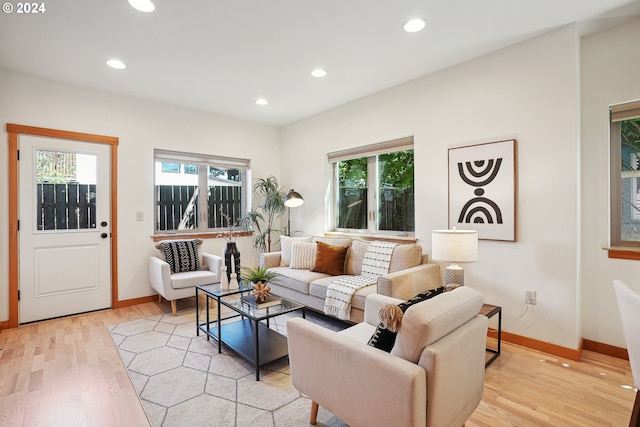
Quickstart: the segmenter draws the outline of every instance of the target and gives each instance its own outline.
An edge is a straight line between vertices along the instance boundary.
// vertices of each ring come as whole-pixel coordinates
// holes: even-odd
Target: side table
[[[497,344],[497,348],[486,348],[487,352],[493,353],[489,359],[485,363],[485,368],[489,366],[500,354],[501,350],[501,331],[502,309],[500,306],[498,306],[487,304],[483,304],[480,313],[488,318],[490,318],[498,314]]]

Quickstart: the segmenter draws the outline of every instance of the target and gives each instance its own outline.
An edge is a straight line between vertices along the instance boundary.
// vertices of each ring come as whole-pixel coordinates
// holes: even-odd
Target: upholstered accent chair
[[[406,311],[390,354],[367,344],[379,324],[378,311],[385,303],[398,304],[401,300],[378,294],[368,295],[365,302],[365,318],[363,322],[339,332],[334,332],[300,318],[290,319],[287,324],[291,376],[294,387],[312,400],[310,423],[314,425],[320,405],[353,427],[371,427],[380,426],[417,427],[462,426],[480,402],[483,394],[487,327],[488,319],[478,313],[483,303],[483,297],[471,287],[460,287],[411,306]]]
[[[195,286],[220,282],[220,275],[223,258],[219,256],[202,252],[202,239],[193,239],[191,240],[162,240],[155,245],[156,255],[149,257],[148,264],[149,283],[158,294],[160,303],[164,299],[171,301],[172,314],[176,316],[176,300],[183,298],[195,296]]]
[[[628,354],[635,386],[636,389],[640,389],[640,295],[632,290],[626,283],[614,279],[613,284],[619,307]],[[640,393],[636,391],[635,403],[633,407],[629,427],[640,427]]]

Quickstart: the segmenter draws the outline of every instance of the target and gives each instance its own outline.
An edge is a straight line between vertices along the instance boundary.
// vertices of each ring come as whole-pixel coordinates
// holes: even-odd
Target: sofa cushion
[[[313,242],[323,242],[323,243],[335,246],[350,246],[352,242],[352,239],[348,238],[330,238],[314,236],[313,238]]]
[[[417,363],[424,348],[457,328],[477,315],[483,304],[483,298],[481,294],[466,285],[441,294],[436,297],[412,306],[404,313],[402,323],[397,336],[396,341],[391,353],[406,360]]]
[[[175,289],[189,288],[204,284],[210,283],[214,283],[219,282],[218,275],[209,271],[190,271],[188,272],[183,272],[179,274],[172,275],[171,280],[171,287]]]
[[[362,267],[363,259],[370,242],[356,239],[354,239],[351,244],[350,248],[347,255],[347,262],[346,273],[350,275],[360,275]]]
[[[280,236],[280,243],[281,253],[280,266],[284,266],[289,267],[291,260],[291,256],[292,246],[294,242],[312,242],[312,236],[295,237],[285,236]]]
[[[336,246],[324,243],[319,240],[316,244],[316,251],[315,262],[312,271],[325,273],[335,276],[344,274],[345,268],[346,255],[349,248],[349,246]]]
[[[401,244],[395,246],[390,262],[389,269],[389,273],[391,273],[409,268],[420,265],[422,261],[422,248],[417,244]]]
[[[291,254],[290,268],[295,269],[305,269],[309,270],[314,266],[316,245],[310,242],[297,242],[297,241],[293,243]]]
[[[273,267],[268,270],[279,274],[278,281],[279,285],[305,294],[309,294],[309,284],[314,281],[319,279],[331,277],[324,273],[313,272],[309,270],[299,269],[292,269],[288,267]]]
[[[332,282],[345,276],[329,276],[323,278],[317,279],[311,282],[309,286],[309,294],[320,298],[325,299],[328,287]],[[376,285],[369,285],[371,286],[366,286],[357,290],[352,297],[351,303],[352,307],[364,310],[365,304],[366,296],[370,294],[376,293],[377,287]]]
[[[195,240],[185,240],[162,243],[162,248],[166,261],[169,265],[172,274],[177,273],[200,270],[199,247],[198,241],[194,239]]]

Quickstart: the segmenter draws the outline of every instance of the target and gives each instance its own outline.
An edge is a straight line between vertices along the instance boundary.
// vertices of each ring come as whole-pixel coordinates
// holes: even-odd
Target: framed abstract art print
[[[477,230],[479,239],[509,241],[516,241],[516,139],[501,141],[448,149],[449,189],[449,228],[468,229]]]

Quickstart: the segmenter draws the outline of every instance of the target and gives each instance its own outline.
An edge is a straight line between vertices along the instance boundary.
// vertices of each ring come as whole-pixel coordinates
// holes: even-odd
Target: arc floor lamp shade
[[[445,270],[445,285],[453,284],[464,285],[464,269],[455,263],[473,262],[478,260],[478,232],[473,230],[432,230],[432,260],[437,261],[453,262]]]
[[[285,206],[290,207],[297,207],[303,204],[304,200],[301,194],[292,189],[285,195],[284,202]]]
[[[284,199],[284,203],[288,210],[287,234],[289,236],[291,235],[290,214],[290,208],[299,207],[305,202],[301,194],[297,192],[290,188],[290,191],[285,195]]]

